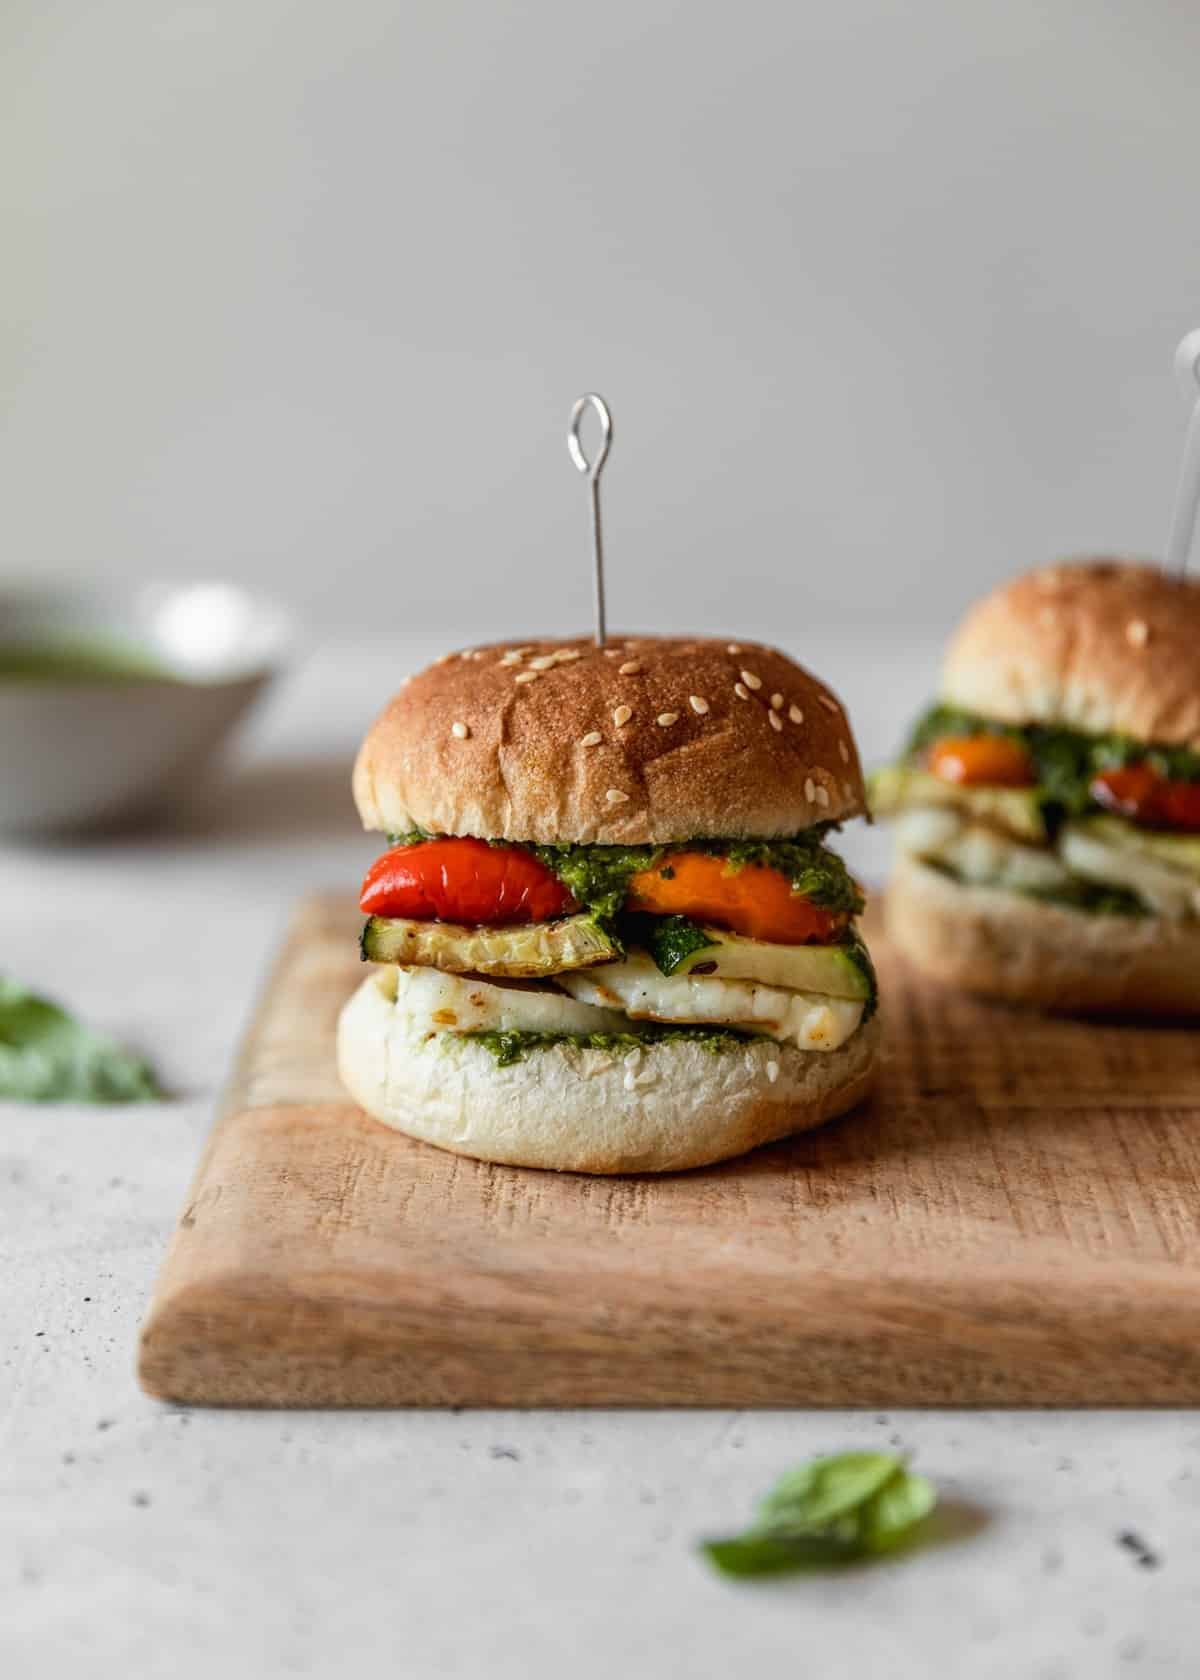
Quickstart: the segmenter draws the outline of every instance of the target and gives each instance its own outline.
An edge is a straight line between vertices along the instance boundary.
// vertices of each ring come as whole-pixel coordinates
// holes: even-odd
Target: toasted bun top
[[[950,643],[943,668],[942,698],[947,702],[1013,724],[1045,723],[1093,734],[1123,733],[1145,742],[1200,745],[1200,581],[1169,576],[1153,565],[1098,559],[1060,563],[1024,574],[984,599],[972,609]]]
[[[859,756],[841,705],[817,679],[775,649],[749,643],[643,636],[613,640],[601,651],[586,639],[495,645],[448,655],[407,681],[367,734],[354,770],[354,793],[365,827],[394,833],[419,828],[435,833],[543,843],[659,843],[701,837],[780,836],[866,811]]]

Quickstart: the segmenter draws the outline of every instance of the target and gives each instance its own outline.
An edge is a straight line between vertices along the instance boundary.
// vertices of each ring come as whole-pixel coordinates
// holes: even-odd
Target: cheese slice
[[[646,953],[632,950],[624,961],[559,976],[557,981],[577,999],[602,1008],[619,1009],[632,1019],[670,1023],[729,1025],[794,1043],[804,1050],[830,1051],[844,1043],[861,1023],[864,1001],[781,989],[746,981],[731,981],[707,977],[665,977]]]
[[[1047,891],[1070,884],[1071,872],[1067,863],[1049,848],[1020,844],[989,827],[971,823],[957,813],[945,809],[908,812],[897,821],[897,841],[903,851],[913,856],[945,866],[966,884],[997,886],[1016,891]]]
[[[415,1037],[437,1032],[522,1031],[576,1034],[627,1031],[628,1023],[618,1011],[571,998],[547,983],[500,982],[453,975],[434,968],[398,965],[393,969],[395,1012]]]

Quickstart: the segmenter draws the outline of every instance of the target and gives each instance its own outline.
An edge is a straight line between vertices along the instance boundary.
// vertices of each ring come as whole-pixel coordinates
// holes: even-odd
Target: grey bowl
[[[291,624],[281,609],[229,583],[208,582],[81,588],[0,587],[0,649],[70,644],[135,649],[153,663],[155,675],[0,677],[0,830],[11,832],[62,831],[119,823],[160,809],[199,779],[223,741],[284,663],[293,641]]]

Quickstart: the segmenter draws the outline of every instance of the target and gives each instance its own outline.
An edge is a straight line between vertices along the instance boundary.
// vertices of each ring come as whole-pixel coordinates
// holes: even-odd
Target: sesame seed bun
[[[940,983],[989,997],[1053,1011],[1166,1016],[1200,1016],[1200,924],[1163,918],[1087,913],[991,887],[965,885],[908,857],[898,861],[885,896],[885,921],[890,942],[917,968]]]
[[[494,645],[449,655],[408,680],[367,734],[354,770],[354,794],[365,827],[394,833],[410,830],[538,843],[662,843],[698,837],[778,836],[866,813],[865,793],[857,750],[842,706],[817,679],[777,650],[750,643],[644,636],[614,640],[601,650],[585,639]]]
[[[1200,745],[1200,682],[1196,657],[1200,641],[1200,580],[1170,576],[1154,565],[1100,559],[1061,563],[1027,573],[983,599],[970,612],[948,647],[940,690],[945,701],[1005,723],[1046,723],[1093,734],[1122,733],[1147,742]]]
[[[540,1049],[513,1065],[499,1066],[485,1047],[469,1037],[441,1034],[415,1041],[396,1024],[385,973],[374,973],[363,982],[342,1011],[338,1031],[338,1062],[342,1081],[364,1110],[391,1127],[456,1153],[505,1164],[595,1174],[675,1171],[710,1164],[827,1121],[864,1099],[873,1081],[879,1038],[878,1017],[869,1022],[835,1051],[818,1054],[759,1038],[717,1054],[691,1041],[661,1042],[647,1048],[634,1071],[620,1053],[558,1045]]]

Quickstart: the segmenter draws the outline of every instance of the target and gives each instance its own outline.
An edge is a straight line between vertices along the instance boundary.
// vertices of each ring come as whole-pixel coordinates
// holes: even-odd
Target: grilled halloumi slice
[[[433,1032],[525,1031],[569,1034],[628,1031],[628,1022],[619,1011],[578,1000],[546,984],[493,981],[449,974],[431,967],[395,966],[395,1009],[415,1035]]]
[[[750,982],[701,977],[665,977],[646,953],[632,949],[625,960],[590,970],[560,975],[557,982],[575,998],[590,1005],[623,1011],[631,1019],[683,1024],[731,1025],[797,1044],[802,1050],[833,1051],[854,1033],[862,1018],[864,1001],[780,989]]]
[[[947,866],[963,883],[1001,887],[1016,891],[1052,890],[1069,884],[1072,874],[1066,863],[1048,847],[1022,844],[989,827],[972,823],[955,811],[926,809],[904,813],[896,823],[897,844],[905,854]]]
[[[1194,876],[1155,857],[1112,844],[1104,830],[1097,824],[1082,822],[1066,824],[1059,841],[1064,861],[1075,875],[1094,882],[1123,887],[1136,893],[1146,906],[1160,916],[1181,919],[1200,915],[1200,889]]]

